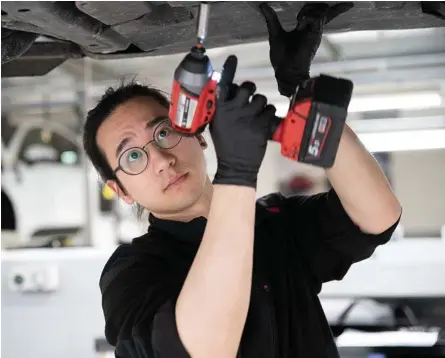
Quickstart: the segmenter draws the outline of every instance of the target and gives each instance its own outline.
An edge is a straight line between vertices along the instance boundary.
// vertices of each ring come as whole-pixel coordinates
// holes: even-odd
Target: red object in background
[[[280,191],[285,195],[300,194],[304,193],[312,189],[314,184],[312,180],[308,177],[299,175],[296,175],[285,181],[281,183],[280,187]]]

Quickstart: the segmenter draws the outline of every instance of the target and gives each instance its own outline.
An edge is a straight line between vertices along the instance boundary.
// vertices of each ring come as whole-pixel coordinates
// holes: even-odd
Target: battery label
[[[311,155],[317,158],[321,156],[326,139],[328,135],[331,124],[331,118],[327,116],[321,114],[317,111],[312,131],[307,152]]]

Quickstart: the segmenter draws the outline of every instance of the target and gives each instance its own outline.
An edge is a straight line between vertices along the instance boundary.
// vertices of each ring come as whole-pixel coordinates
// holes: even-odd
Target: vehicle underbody
[[[86,56],[96,59],[128,58],[142,56],[155,56],[186,52],[193,45],[199,2],[192,1],[158,2],[136,1],[131,2],[109,1],[26,1],[22,2],[5,1],[1,3],[2,17],[2,77],[33,76],[46,74],[69,58],[80,58]],[[353,7],[326,26],[325,33],[353,31],[425,28],[445,26],[445,2],[354,2]],[[212,48],[267,40],[267,29],[262,16],[258,9],[259,2],[230,2],[222,1],[212,3],[208,37],[206,48]],[[271,6],[276,10],[284,28],[289,30],[295,23],[296,15],[306,2],[292,2],[270,2]]]

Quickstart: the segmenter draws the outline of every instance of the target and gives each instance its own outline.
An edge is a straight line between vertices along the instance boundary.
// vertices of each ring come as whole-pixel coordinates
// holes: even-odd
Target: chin
[[[180,211],[188,209],[199,201],[204,192],[205,182],[198,181],[196,175],[188,174],[184,181],[179,184],[169,188],[164,192],[164,197],[165,203],[169,206],[172,211]]]
[[[200,196],[186,195],[188,196],[184,196],[173,198],[171,198],[167,201],[158,206],[156,210],[150,210],[155,216],[174,219],[180,217],[190,211],[199,201]]]

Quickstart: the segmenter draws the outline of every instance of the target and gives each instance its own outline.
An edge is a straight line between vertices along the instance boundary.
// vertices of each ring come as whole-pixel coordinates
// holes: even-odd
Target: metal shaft
[[[198,17],[197,32],[197,42],[202,45],[207,35],[208,22],[209,18],[210,8],[210,4],[207,2],[201,2],[200,5]]]

